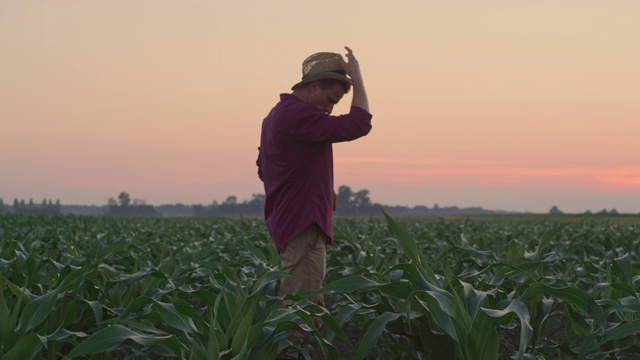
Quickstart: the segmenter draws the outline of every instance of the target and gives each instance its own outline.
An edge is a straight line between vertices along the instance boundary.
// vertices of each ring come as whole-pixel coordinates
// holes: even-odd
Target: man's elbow
[[[364,126],[361,127],[361,136],[365,136],[369,134],[372,128],[372,127],[371,123],[369,123]]]

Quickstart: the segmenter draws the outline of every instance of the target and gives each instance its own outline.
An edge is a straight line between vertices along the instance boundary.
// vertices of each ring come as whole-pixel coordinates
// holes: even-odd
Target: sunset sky
[[[619,212],[640,213],[640,0],[575,0],[304,1],[296,0],[252,1],[119,0],[51,1],[0,0],[0,196],[9,205],[16,199],[58,199],[64,204],[103,204],[123,191],[150,204],[207,204],[234,194],[241,201],[264,191],[255,168],[261,121],[282,94],[300,79],[303,59],[316,51],[344,52],[344,45],[351,47],[360,62],[373,116],[373,130],[366,138],[334,145],[336,187],[348,184],[353,190],[368,189],[372,201],[390,205],[480,206],[484,209],[547,212],[554,204],[567,213],[617,208]],[[335,108],[334,114],[349,111],[350,94]]]

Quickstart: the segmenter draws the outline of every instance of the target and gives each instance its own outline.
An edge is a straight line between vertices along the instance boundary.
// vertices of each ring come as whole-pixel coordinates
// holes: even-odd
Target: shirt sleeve
[[[328,143],[334,143],[354,140],[368,134],[372,127],[371,123],[372,115],[362,108],[355,106],[351,108],[349,113],[337,116],[330,115],[310,104],[306,103],[298,103],[288,117],[284,130],[295,139],[307,142]]]
[[[258,158],[257,156],[256,164],[258,168],[258,176],[261,181],[263,180],[262,170],[261,161],[262,160],[261,151],[260,147],[258,147]]]

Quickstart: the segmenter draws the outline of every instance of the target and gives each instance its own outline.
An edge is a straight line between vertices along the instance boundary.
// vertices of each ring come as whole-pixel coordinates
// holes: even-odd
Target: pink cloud
[[[491,186],[560,188],[565,187],[575,187],[589,189],[595,189],[613,192],[640,190],[640,167],[612,167],[590,168],[578,167],[574,168],[506,166],[488,162],[479,162],[459,160],[437,159],[414,160],[410,159],[388,159],[367,158],[358,160],[354,159],[336,159],[336,171],[342,177],[355,182],[365,182],[400,184],[436,184],[444,186],[459,185],[480,185]]]

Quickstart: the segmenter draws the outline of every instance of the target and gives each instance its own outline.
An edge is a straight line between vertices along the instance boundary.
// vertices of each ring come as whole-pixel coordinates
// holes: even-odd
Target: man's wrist
[[[360,73],[356,73],[358,74],[350,75],[350,77],[353,83],[355,83],[357,81],[361,82],[362,80],[362,75]]]

